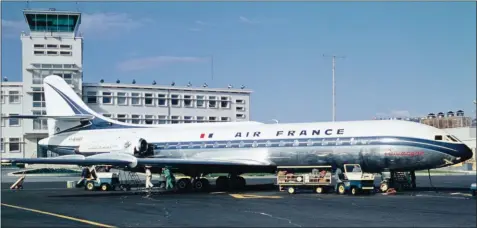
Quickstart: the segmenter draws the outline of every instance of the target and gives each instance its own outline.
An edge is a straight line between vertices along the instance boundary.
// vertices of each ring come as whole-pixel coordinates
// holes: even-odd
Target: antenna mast
[[[336,119],[336,108],[335,95],[336,91],[335,86],[335,59],[338,58],[346,58],[345,56],[327,55],[323,54],[323,57],[332,57],[332,121],[334,122]]]

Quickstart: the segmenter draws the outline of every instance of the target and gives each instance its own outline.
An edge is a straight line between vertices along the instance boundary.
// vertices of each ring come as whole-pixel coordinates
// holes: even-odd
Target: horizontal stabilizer
[[[67,120],[65,121],[72,120],[76,120],[74,121],[83,120],[90,120],[94,118],[94,116],[93,115],[77,114],[79,115],[62,116],[42,115],[15,115],[2,117],[2,118],[6,118],[25,119],[48,119]]]

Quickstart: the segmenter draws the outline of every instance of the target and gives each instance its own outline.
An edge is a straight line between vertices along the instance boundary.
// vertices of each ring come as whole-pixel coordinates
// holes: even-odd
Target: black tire
[[[188,178],[183,178],[179,179],[176,183],[177,189],[180,191],[187,191],[191,185],[191,180]]]
[[[472,190],[471,194],[473,195],[471,196],[476,196],[476,190]]]
[[[315,189],[316,193],[321,194],[323,194],[325,192],[325,188],[324,188],[320,186]]]
[[[359,193],[359,192],[358,188],[354,187],[352,187],[350,192],[351,192],[352,195],[358,195]]]
[[[209,186],[209,181],[205,178],[199,178],[201,179],[197,179],[192,182],[192,186],[194,189],[194,190],[202,192],[207,190]]]

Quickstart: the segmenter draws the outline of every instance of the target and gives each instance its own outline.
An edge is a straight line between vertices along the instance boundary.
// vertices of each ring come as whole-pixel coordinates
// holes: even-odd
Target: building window
[[[209,117],[209,122],[216,122],[217,118],[218,117],[210,116]]]
[[[34,119],[33,122],[33,129],[36,130],[47,130],[48,128],[47,123],[47,119]],[[46,111],[33,111],[32,115],[46,115]]]
[[[87,94],[87,103],[94,104],[98,103],[97,102],[97,97],[96,95],[97,93],[93,91],[88,91]]]
[[[117,95],[117,103],[120,105],[127,105],[127,96],[125,92],[118,92]]]
[[[121,122],[126,122],[127,115],[125,114],[118,114],[117,116],[117,120]]]
[[[153,119],[154,119],[153,115],[145,115],[145,124],[147,124],[152,125],[153,123]]]
[[[45,45],[43,44],[34,44],[34,48],[45,48]]]
[[[159,116],[159,124],[167,124],[167,116]]]
[[[9,126],[12,127],[20,126],[20,120],[16,118],[9,118]],[[9,114],[9,116],[15,116],[19,114],[17,114]]]
[[[4,147],[4,138],[0,138],[0,152],[3,153],[5,152]]]
[[[138,93],[132,93],[131,96],[132,97],[131,100],[132,105],[141,105],[140,98],[140,94]]]
[[[236,114],[236,118],[240,119],[244,119],[245,117],[245,115],[243,114]]]
[[[10,152],[14,152],[15,153],[20,152],[20,138],[9,138],[9,150]]]
[[[103,116],[108,118],[112,118],[112,114],[102,114]]]
[[[245,108],[241,106],[236,106],[236,111],[245,111]]]
[[[237,99],[236,102],[238,104],[244,104],[245,102],[245,101],[241,99]]]
[[[113,104],[112,99],[112,92],[103,92],[102,95],[103,93],[102,103],[105,104]]]
[[[197,116],[196,119],[198,123],[203,122],[205,122],[205,117],[203,116]]]
[[[154,105],[153,100],[153,94],[151,93],[145,93],[145,105],[152,106]]]
[[[180,121],[180,117],[178,116],[171,116],[171,123],[174,124],[178,124]]]
[[[221,99],[221,108],[229,108],[229,102],[230,104],[229,99],[228,97],[227,97],[222,96]]]
[[[49,44],[48,43],[47,48],[54,48],[54,49],[58,48],[58,45],[54,44]]]
[[[209,96],[209,103],[208,101],[209,105],[209,108],[216,108],[217,106],[216,102],[217,104],[216,97],[214,96]]]
[[[194,117],[190,116],[184,116],[184,123],[192,123],[193,122],[192,119]]]
[[[53,56],[54,55],[58,55],[58,52],[56,51],[47,51],[47,55]]]
[[[2,104],[5,103],[4,96],[4,91],[1,91],[0,97],[0,101]]]
[[[60,55],[63,56],[72,56],[72,52],[68,51],[60,51]]]
[[[180,106],[180,104],[179,95],[171,95],[171,105],[174,106]]]
[[[224,122],[229,122],[230,120],[230,118],[228,117],[221,117],[221,121]]]
[[[62,49],[70,49],[73,47],[70,45],[61,44],[60,47]]]
[[[158,94],[158,105],[161,106],[167,106],[166,99],[166,94]]]
[[[131,123],[134,124],[139,124],[141,123],[140,116],[141,115],[132,115],[131,118]]]
[[[63,78],[67,84],[72,84],[72,74],[70,73],[65,73],[61,75],[63,76]]]
[[[42,92],[36,92],[34,93],[33,94],[33,107],[45,107],[45,102],[44,93]]]
[[[190,95],[184,95],[184,106],[187,107],[193,107],[192,98],[192,96]]]
[[[35,50],[34,53],[34,55],[45,55],[45,51],[39,51]]]
[[[18,91],[9,91],[9,103],[20,103],[20,92]]]
[[[197,107],[205,107],[205,101],[204,96],[200,95],[198,95],[197,98]]]

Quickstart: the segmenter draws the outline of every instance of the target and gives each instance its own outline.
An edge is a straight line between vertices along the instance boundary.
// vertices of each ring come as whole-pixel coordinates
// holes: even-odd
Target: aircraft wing
[[[96,165],[109,165],[123,167],[127,166],[131,168],[148,166],[155,167],[159,167],[170,166],[179,169],[184,169],[194,167],[211,172],[227,172],[231,169],[250,170],[250,172],[268,169],[275,167],[273,163],[266,161],[261,161],[245,159],[224,160],[224,159],[185,158],[137,158],[129,154],[115,153],[105,153],[85,157],[82,155],[67,155],[55,157],[43,158],[6,158],[2,159],[2,163],[25,164],[54,164],[77,165],[83,166]]]

